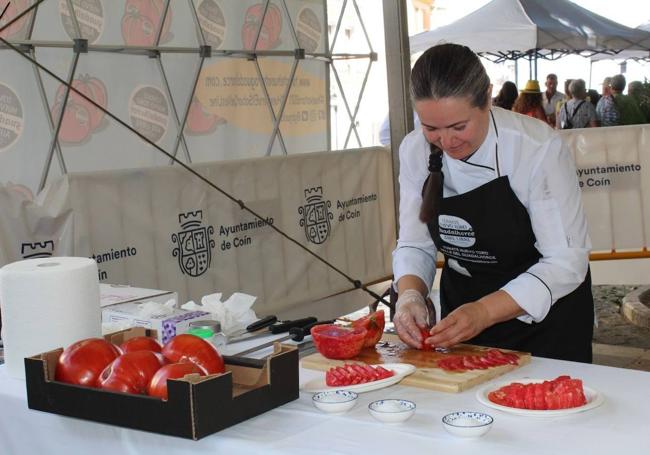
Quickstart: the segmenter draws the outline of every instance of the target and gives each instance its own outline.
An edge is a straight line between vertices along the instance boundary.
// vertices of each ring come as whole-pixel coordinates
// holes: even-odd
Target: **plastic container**
[[[226,345],[227,341],[227,337],[221,330],[221,326],[218,321],[210,320],[200,320],[191,322],[187,333],[197,336],[209,342],[218,349]]]

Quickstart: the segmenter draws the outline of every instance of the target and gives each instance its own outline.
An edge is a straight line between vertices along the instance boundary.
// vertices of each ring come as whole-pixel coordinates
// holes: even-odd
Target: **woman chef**
[[[411,75],[411,97],[423,128],[407,135],[400,146],[400,238],[393,254],[393,270],[399,296],[394,321],[401,340],[416,348],[426,344],[445,348],[461,342],[527,351],[537,356],[591,363],[594,314],[588,260],[590,245],[573,159],[566,146],[552,129],[538,120],[490,106],[491,84],[479,58],[467,47],[445,43],[429,49],[416,62]],[[441,319],[435,326],[435,314],[426,298],[434,277],[437,251],[445,256],[440,285]],[[420,331],[432,326],[427,337]]]

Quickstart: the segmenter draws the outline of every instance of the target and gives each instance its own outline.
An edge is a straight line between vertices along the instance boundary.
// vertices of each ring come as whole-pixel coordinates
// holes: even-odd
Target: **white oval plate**
[[[532,410],[509,407],[497,404],[489,400],[488,395],[489,393],[514,382],[518,382],[523,384],[532,383],[542,383],[545,379],[527,379],[514,380],[494,385],[489,385],[477,391],[476,396],[479,402],[489,407],[509,413],[518,415],[540,417],[554,417],[567,415],[587,411],[595,408],[604,403],[604,396],[597,391],[593,389],[583,385],[585,396],[587,400],[587,404],[577,407],[565,409],[551,410]]]
[[[416,369],[414,365],[403,363],[390,363],[379,365],[396,373],[392,377],[366,383],[346,386],[328,386],[325,382],[325,371],[321,377],[315,378],[302,385],[301,389],[306,392],[311,393],[315,393],[332,390],[348,390],[360,393],[366,392],[379,389],[390,386],[397,383],[407,376],[413,373]]]

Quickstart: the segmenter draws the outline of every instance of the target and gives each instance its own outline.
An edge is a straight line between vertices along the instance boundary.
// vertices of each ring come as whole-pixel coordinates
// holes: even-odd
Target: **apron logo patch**
[[[465,220],[456,216],[446,215],[443,214],[438,217],[440,238],[445,242],[452,245],[464,248],[472,247],[476,241],[475,234],[472,226]]]

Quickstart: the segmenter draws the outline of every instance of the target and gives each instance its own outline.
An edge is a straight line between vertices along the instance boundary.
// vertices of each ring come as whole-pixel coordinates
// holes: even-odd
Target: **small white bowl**
[[[312,396],[313,404],[319,409],[328,413],[342,413],[347,411],[353,407],[356,403],[358,396],[356,392],[344,390],[337,390],[333,391],[326,391],[317,393]]]
[[[406,400],[396,399],[387,399],[371,402],[368,406],[369,412],[377,420],[387,423],[397,423],[407,421],[415,412],[416,406],[414,402]]]
[[[493,417],[487,414],[479,412],[460,411],[445,415],[442,419],[443,427],[451,434],[461,437],[478,437],[487,433],[490,429],[494,421]]]

